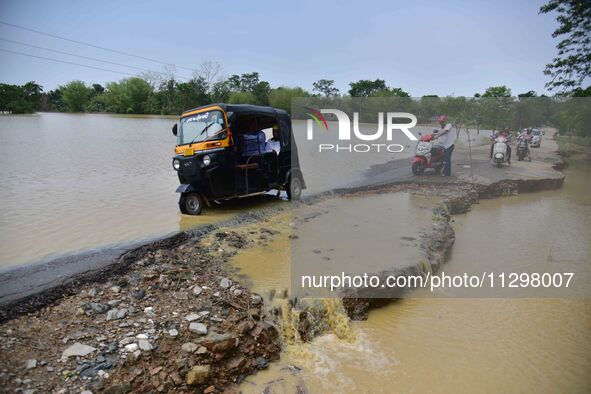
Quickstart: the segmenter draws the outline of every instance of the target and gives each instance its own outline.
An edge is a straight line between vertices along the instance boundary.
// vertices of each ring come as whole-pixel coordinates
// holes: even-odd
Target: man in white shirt
[[[438,121],[441,127],[437,134],[437,138],[442,145],[444,146],[445,150],[445,162],[442,174],[442,176],[451,176],[451,159],[453,151],[455,146],[456,134],[452,132],[452,127],[451,123],[447,123],[447,115],[441,115],[438,117]]]
[[[279,127],[278,125],[274,125],[272,129],[273,137],[266,142],[265,152],[275,152],[278,156],[279,154],[281,149],[280,140],[280,132]]]

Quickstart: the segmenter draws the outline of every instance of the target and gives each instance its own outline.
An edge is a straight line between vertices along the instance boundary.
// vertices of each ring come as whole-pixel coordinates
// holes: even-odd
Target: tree
[[[385,81],[380,79],[373,80],[375,81],[367,80],[360,80],[356,82],[351,82],[350,87],[349,94],[353,97],[367,97],[375,95],[378,92],[387,89]]]
[[[440,114],[440,98],[436,95],[425,95],[420,99],[419,104],[417,110],[417,114],[420,122],[425,123],[429,121],[433,118]]]
[[[256,98],[252,93],[248,92],[233,92],[229,97],[227,101],[228,103],[233,104],[251,104],[256,101]]]
[[[400,88],[387,88],[380,90],[373,94],[373,96],[378,97],[410,97],[410,94]]]
[[[544,73],[552,78],[546,85],[550,90],[556,89],[569,90],[581,86],[585,79],[591,77],[591,2],[587,0],[551,0],[541,7],[539,12],[544,14],[554,11],[558,13],[556,19],[560,26],[551,34],[554,38],[559,37],[564,38],[557,45],[558,53],[551,63],[547,64]]]
[[[325,97],[337,97],[340,93],[339,89],[334,86],[334,80],[321,79],[313,83],[313,91],[316,91],[320,93]]]
[[[119,82],[114,82],[107,84],[107,88],[102,98],[105,104],[105,109],[110,112],[134,114],[141,114],[148,113],[150,99],[153,93],[152,87],[148,82],[141,78],[135,77],[124,79]]]
[[[280,108],[285,110],[291,114],[291,102],[292,98],[299,97],[308,97],[311,95],[306,91],[299,87],[289,88],[291,87],[281,87],[271,90],[269,97],[269,105],[276,108]]]
[[[580,88],[580,87],[573,90],[572,92],[572,96],[575,97],[591,97],[591,86],[588,86],[588,87],[584,89]]]
[[[213,89],[214,85],[220,82],[224,79],[224,71],[223,67],[220,63],[212,61],[206,61],[201,64],[199,70],[193,73],[193,79],[199,79],[203,80],[209,92]]]
[[[205,79],[200,77],[191,80],[185,83],[178,83],[177,88],[178,105],[174,113],[175,114],[179,114],[184,110],[207,104],[210,100],[210,96],[208,94],[208,85]]]
[[[83,81],[75,80],[59,88],[61,92],[61,96],[67,111],[72,112],[84,112],[93,94],[93,89],[87,86]]]
[[[504,85],[500,86],[494,86],[487,88],[485,92],[481,97],[511,97],[512,93],[510,89]]]

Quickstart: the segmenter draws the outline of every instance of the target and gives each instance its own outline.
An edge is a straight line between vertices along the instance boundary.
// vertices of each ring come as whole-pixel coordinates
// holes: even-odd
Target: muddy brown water
[[[228,218],[245,209],[254,209],[267,204],[255,199],[205,210],[201,217],[182,216],[178,211],[177,177],[171,166],[174,150],[175,138],[171,133],[171,126],[177,121],[174,117],[41,113],[32,115],[0,115],[0,269],[42,260],[46,261],[63,255],[118,245],[133,244]],[[334,166],[320,171],[314,146],[302,145],[300,155],[310,193],[345,186],[361,177],[364,170],[372,163],[382,163],[394,158],[407,157],[412,153],[409,149],[401,154],[371,155],[330,155],[328,163]],[[305,135],[305,121],[293,121],[294,133],[299,136]],[[325,177],[327,170],[334,174],[335,169],[340,176]],[[372,125],[362,125],[363,130],[372,129]],[[431,129],[418,127],[417,132]],[[328,137],[319,133],[318,137]]]
[[[355,393],[360,392],[544,392],[588,392],[591,382],[591,305],[590,299],[443,298],[416,297],[404,299],[371,312],[367,321],[348,323],[338,308],[333,308],[334,330],[307,343],[287,342],[281,360],[258,374],[247,378],[240,388],[246,393],[258,393],[266,389],[271,393],[294,393],[301,387],[312,393],[331,392]],[[588,242],[591,237],[591,185],[588,178],[589,164],[573,163],[566,172],[567,178],[561,190],[483,201],[468,214],[455,217],[456,242],[450,259],[442,268],[453,274],[487,269],[499,259],[522,259],[524,265],[536,264],[551,253],[553,263],[563,270],[573,264],[586,266],[578,272],[591,271],[591,253]],[[253,282],[260,293],[273,286],[284,286],[289,279],[288,236],[281,236],[267,247],[266,253],[238,256],[235,263]],[[501,229],[520,234],[518,238],[497,235]],[[488,253],[495,241],[502,241],[503,247]],[[531,253],[524,252],[523,243],[529,246],[524,250],[541,249]]]
[[[178,210],[177,177],[171,165],[174,152],[175,139],[170,130],[176,118],[170,117],[40,113],[35,115],[11,116],[0,116],[0,269],[41,260],[49,260],[64,254],[147,240],[209,223],[227,219],[245,209],[252,209],[265,205],[258,199],[204,210],[203,215],[195,217],[181,215]]]

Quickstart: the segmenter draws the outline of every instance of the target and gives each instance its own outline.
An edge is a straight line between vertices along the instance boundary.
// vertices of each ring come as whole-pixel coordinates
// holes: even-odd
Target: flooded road
[[[144,241],[228,218],[240,211],[265,205],[256,200],[204,210],[202,217],[182,216],[178,211],[177,177],[171,165],[176,140],[170,131],[176,117],[41,113],[32,115],[0,115],[0,269],[42,260],[46,261],[61,255]],[[307,194],[349,185],[363,179],[363,173],[370,165],[408,156],[412,153],[409,149],[401,153],[370,155],[325,155],[323,171],[318,171],[319,160],[313,144],[300,145],[300,159],[308,186]],[[294,135],[299,138],[305,135],[305,121],[293,121]],[[409,141],[396,134],[397,141],[410,147]],[[319,143],[332,135],[318,133]],[[430,129],[418,126],[415,130],[426,132]],[[362,130],[371,130],[372,126],[363,124]],[[334,175],[326,178],[326,172]]]
[[[354,393],[359,392],[499,392],[584,393],[591,387],[591,301],[587,299],[519,299],[512,298],[460,299],[418,297],[403,299],[371,312],[367,321],[350,323],[346,330],[319,337],[310,342],[287,346],[281,360],[255,376],[248,377],[241,387],[246,393],[257,393],[268,387],[269,393],[292,393],[300,386],[313,393],[332,392]],[[555,191],[523,195],[481,202],[468,214],[455,217],[456,240],[451,258],[443,268],[451,274],[487,269],[499,259],[520,258],[525,266],[538,264],[542,255],[546,264],[548,250],[552,249],[552,264],[585,265],[583,270],[591,271],[591,255],[587,242],[581,243],[581,236],[588,240],[591,226],[591,196],[588,178],[589,164],[573,163],[566,173],[567,177],[563,188]],[[286,264],[276,254],[260,255],[271,265]],[[530,248],[540,247],[541,252],[523,253],[523,242]],[[488,254],[490,246],[500,242],[504,246]],[[498,236],[500,228],[517,237]],[[533,214],[541,207],[546,214]],[[524,212],[524,205],[530,207],[529,215]]]
[[[250,209],[265,205],[257,200],[204,211],[203,216],[193,217],[181,215],[178,210],[177,177],[171,164],[174,153],[175,137],[169,132],[176,119],[170,117],[43,113],[34,115],[12,116],[0,116],[0,269],[41,260],[47,260],[64,254],[147,240],[231,217],[245,208],[245,204]]]

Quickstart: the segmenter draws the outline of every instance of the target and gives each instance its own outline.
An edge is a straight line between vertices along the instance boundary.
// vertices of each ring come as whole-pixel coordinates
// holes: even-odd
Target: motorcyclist
[[[533,137],[531,128],[529,128],[524,131],[518,136],[518,139],[523,139],[529,143],[527,144],[531,143],[531,141]]]
[[[493,155],[494,146],[497,141],[497,138],[500,136],[504,137],[507,143],[507,162],[510,166],[511,162],[511,148],[508,143],[509,141],[510,134],[508,128],[504,128],[501,132],[494,136],[493,139],[491,146],[490,153],[490,159],[492,159]]]

